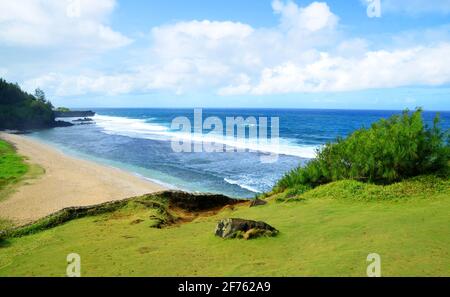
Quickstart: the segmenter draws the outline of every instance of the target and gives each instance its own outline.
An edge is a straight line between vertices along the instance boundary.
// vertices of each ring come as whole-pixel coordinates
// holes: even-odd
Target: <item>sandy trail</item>
[[[28,180],[6,199],[0,202],[0,218],[11,220],[18,224],[25,224],[67,207],[91,205],[131,197],[163,190],[162,186],[140,178],[124,171],[110,167],[99,165],[89,161],[78,159],[65,155],[56,149],[25,136],[0,133],[1,138],[13,144],[17,149],[18,153],[28,158],[28,162],[40,165],[45,169],[45,174],[35,179]]]

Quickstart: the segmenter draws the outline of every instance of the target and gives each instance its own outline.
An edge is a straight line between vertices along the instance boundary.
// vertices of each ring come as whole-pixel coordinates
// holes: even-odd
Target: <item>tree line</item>
[[[30,94],[22,90],[18,84],[9,83],[3,79],[0,78],[0,129],[12,129],[16,130],[44,128],[57,126],[56,125],[52,102],[46,99],[45,93],[40,89],[36,89],[35,94]]]

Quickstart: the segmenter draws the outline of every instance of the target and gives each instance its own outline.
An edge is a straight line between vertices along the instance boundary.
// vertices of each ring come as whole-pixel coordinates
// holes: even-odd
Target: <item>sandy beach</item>
[[[67,207],[91,205],[109,201],[117,200],[163,190],[163,186],[140,178],[132,174],[118,169],[71,157],[64,154],[56,149],[25,136],[0,133],[1,138],[11,143],[16,147],[19,154],[27,157],[29,163],[36,164],[45,169],[45,173],[37,178],[28,180],[6,199],[0,202],[0,218],[11,220],[18,224],[25,224]]]

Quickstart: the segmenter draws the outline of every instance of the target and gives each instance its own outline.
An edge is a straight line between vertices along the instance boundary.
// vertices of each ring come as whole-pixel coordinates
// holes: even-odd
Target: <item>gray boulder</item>
[[[268,237],[275,236],[279,233],[279,231],[265,222],[234,218],[221,219],[218,223],[215,231],[215,235],[224,238],[237,238],[250,239],[259,237],[264,236]]]
[[[250,204],[250,208],[251,207],[261,206],[267,204],[267,201],[263,200],[257,198],[257,199],[252,200]]]

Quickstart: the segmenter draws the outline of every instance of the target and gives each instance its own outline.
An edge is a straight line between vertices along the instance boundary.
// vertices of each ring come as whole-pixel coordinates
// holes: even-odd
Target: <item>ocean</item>
[[[200,139],[171,126],[173,120],[178,117],[184,117],[192,122],[191,130],[195,130],[194,117],[194,109],[151,109],[147,108],[135,109],[91,109],[97,113],[92,122],[88,122],[70,127],[49,129],[31,133],[32,137],[56,147],[68,154],[125,170],[142,177],[172,188],[196,192],[220,193],[233,197],[250,198],[261,192],[268,191],[287,172],[313,158],[316,150],[326,143],[334,141],[338,137],[344,137],[360,127],[369,127],[373,122],[401,112],[397,111],[277,109],[202,109],[203,120],[212,117],[223,122],[224,133],[206,129]],[[270,143],[271,129],[267,131],[269,142],[262,142],[252,138],[252,134],[247,132],[245,141],[236,141],[224,135],[227,117],[255,118],[257,122],[246,122],[241,124],[242,128],[259,128],[262,124],[261,118],[266,118],[270,127],[272,118],[279,118],[279,143]],[[202,140],[212,141],[219,147],[240,149],[236,151],[207,152],[198,150],[178,152],[172,148],[174,138],[180,143],[185,143],[189,140],[193,141],[192,148]],[[450,112],[439,112],[441,117],[441,128],[450,129]],[[436,112],[424,112],[424,120],[431,125]],[[264,156],[277,153],[277,157],[271,162],[262,161]]]

